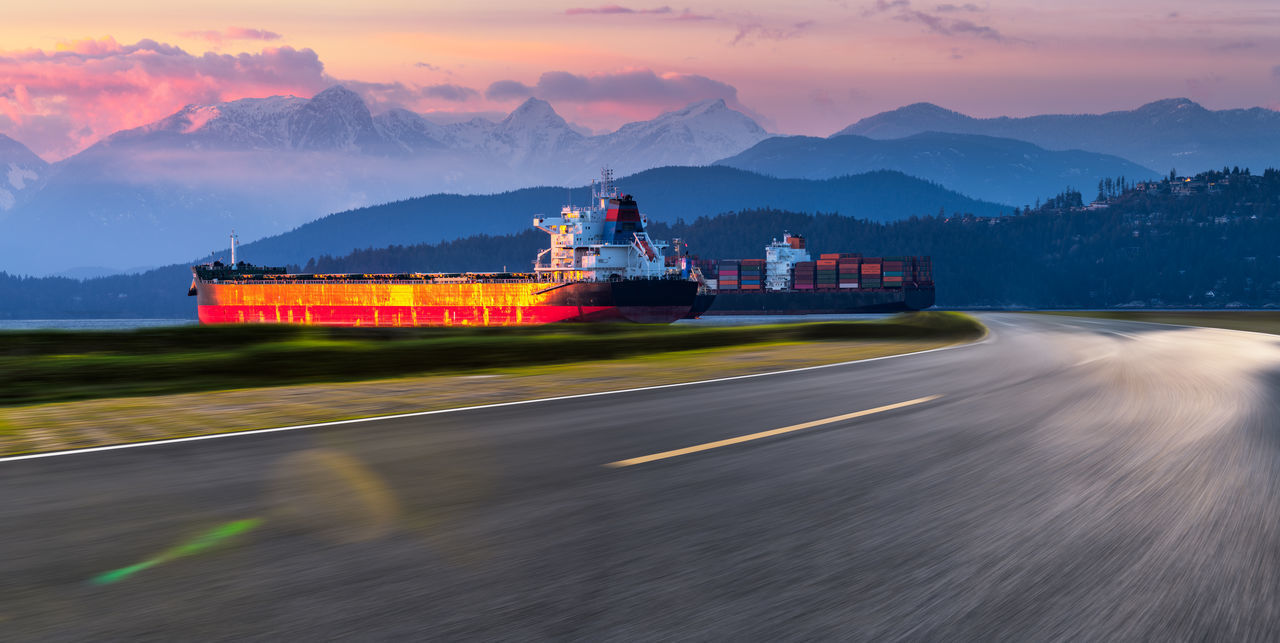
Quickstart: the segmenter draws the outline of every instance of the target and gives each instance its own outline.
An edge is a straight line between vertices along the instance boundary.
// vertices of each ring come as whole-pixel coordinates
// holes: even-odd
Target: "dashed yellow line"
[[[906,401],[799,424],[678,449],[609,463],[603,466],[611,468],[621,468],[713,449],[807,429],[924,403],[941,398],[943,395],[932,395]]]

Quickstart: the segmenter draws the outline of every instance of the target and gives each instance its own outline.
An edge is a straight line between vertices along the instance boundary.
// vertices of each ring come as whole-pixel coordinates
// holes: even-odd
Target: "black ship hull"
[[[869,289],[824,291],[719,291],[702,315],[757,315],[889,313],[921,310],[931,307],[935,300],[935,291],[932,286],[887,289]],[[695,302],[694,309],[698,308],[700,302]]]

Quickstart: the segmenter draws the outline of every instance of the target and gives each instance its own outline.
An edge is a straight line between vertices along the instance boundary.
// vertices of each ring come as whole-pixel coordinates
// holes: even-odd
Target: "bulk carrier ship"
[[[896,312],[926,309],[935,303],[935,291],[930,257],[867,257],[851,253],[821,254],[816,262],[810,258],[803,235],[784,234],[782,241],[775,240],[765,248],[765,259],[695,261],[695,274],[703,284],[690,316],[717,315],[829,314]]]
[[[564,207],[558,217],[534,217],[533,225],[550,235],[551,247],[538,254],[532,273],[289,274],[285,268],[256,266],[235,259],[235,240],[233,235],[231,264],[216,263],[193,266],[193,281],[188,294],[196,297],[200,323],[285,323],[336,326],[477,326],[528,325],[558,322],[611,322],[670,323],[689,314],[700,285],[683,271],[665,266],[666,243],[650,239],[634,198],[615,189],[611,172],[606,170],[599,184],[594,186],[591,204],[584,208]]]

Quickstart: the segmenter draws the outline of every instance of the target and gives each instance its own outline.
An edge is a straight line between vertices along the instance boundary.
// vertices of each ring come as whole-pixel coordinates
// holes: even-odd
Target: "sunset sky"
[[[361,3],[308,0],[185,2],[55,0],[7,4],[0,27],[0,130],[52,161],[74,153],[107,134],[162,118],[186,105],[278,94],[309,96],[337,82],[361,93],[375,112],[397,105],[430,115],[507,112],[531,94],[548,100],[567,120],[603,132],[704,98],[723,98],[774,132],[827,135],[863,117],[913,102],[927,101],[976,116],[1093,112],[1133,108],[1156,99],[1185,96],[1214,109],[1261,106],[1280,110],[1280,3],[1273,0],[1177,1],[945,2],[914,0],[699,1],[693,4],[633,3],[373,0]]]

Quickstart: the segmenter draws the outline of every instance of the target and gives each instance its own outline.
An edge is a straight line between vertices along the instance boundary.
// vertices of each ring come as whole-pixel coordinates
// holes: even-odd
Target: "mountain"
[[[842,135],[823,138],[795,136],[769,138],[734,156],[721,160],[717,164],[784,178],[821,179],[882,169],[895,170],[933,182],[949,189],[981,199],[1010,204],[1030,204],[1072,186],[1092,197],[1094,187],[1102,178],[1124,176],[1133,181],[1158,178],[1155,172],[1115,156],[1079,151],[1051,151],[1017,140],[977,135],[926,132],[896,139],[880,140],[854,135]]]
[[[727,167],[666,167],[649,170],[618,180],[620,189],[635,196],[644,215],[654,222],[668,222],[757,207],[773,207],[806,212],[831,212],[878,221],[892,221],[916,215],[933,215],[941,210],[994,216],[1013,208],[976,200],[897,172],[882,171],[824,180],[778,179]],[[582,204],[588,202],[590,187],[530,188],[492,195],[439,194],[329,215],[285,233],[242,245],[240,257],[264,265],[300,264],[320,254],[341,255],[357,248],[380,247],[396,244],[433,243],[479,234],[500,235],[527,229],[534,215],[556,213],[566,202]]]
[[[597,138],[593,160],[598,165],[609,165],[622,174],[640,171],[647,168],[674,165],[704,165],[746,149],[770,136],[762,127],[745,115],[729,108],[721,98],[692,104],[680,110],[665,113],[650,121],[628,123],[612,133]]]
[[[584,136],[544,101],[531,97],[498,123],[480,118],[441,126],[403,108],[374,115],[356,93],[336,85],[308,99],[290,96],[245,99],[212,105],[189,105],[160,121],[114,134],[51,167],[19,165],[22,174],[9,174],[26,187],[20,200],[10,187],[0,197],[0,216],[8,220],[0,232],[0,270],[34,274],[59,273],[86,265],[98,270],[162,264],[199,256],[234,229],[246,240],[281,233],[324,214],[433,193],[491,193],[534,185],[559,185],[583,182],[608,164],[621,174],[675,162],[704,164],[746,148],[768,135],[753,121],[716,100],[697,104],[600,136]]]
[[[832,136],[859,135],[879,139],[893,139],[928,131],[983,135],[1023,140],[1051,150],[1080,149],[1119,156],[1162,173],[1174,167],[1181,175],[1230,166],[1249,167],[1259,172],[1266,168],[1280,166],[1280,112],[1258,107],[1247,109],[1209,110],[1184,97],[1152,102],[1134,110],[1082,115],[1043,115],[1027,117],[975,118],[926,103],[918,103],[862,119]]]
[[[8,212],[25,203],[42,188],[48,172],[49,164],[29,150],[25,145],[0,133],[0,220],[3,220]]]
[[[681,238],[695,255],[711,259],[761,257],[764,244],[784,230],[805,234],[812,253],[854,251],[870,256],[932,255],[940,306],[1099,308],[1126,306],[1217,308],[1280,306],[1280,258],[1273,249],[1280,234],[1280,170],[1260,175],[1206,173],[1189,182],[1151,181],[1110,196],[1104,208],[1053,205],[998,219],[964,216],[929,216],[880,222],[833,214],[808,214],[762,208],[650,225],[651,232],[659,239]],[[195,317],[195,300],[185,295],[192,276],[187,265],[174,265],[136,275],[80,280],[60,278],[22,278],[0,274],[0,319],[142,317]],[[530,230],[501,236],[477,235],[438,244],[419,244],[406,240],[353,252],[322,253],[298,264],[319,272],[483,271],[506,265],[517,269],[547,243],[545,232]],[[395,213],[385,206],[380,210],[334,216],[371,224],[395,223]],[[256,261],[268,253],[265,240],[258,248],[245,247],[247,257]],[[650,201],[637,190],[642,208]]]

